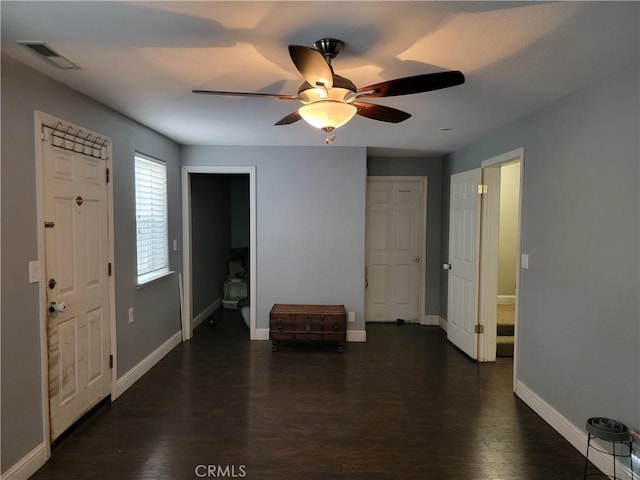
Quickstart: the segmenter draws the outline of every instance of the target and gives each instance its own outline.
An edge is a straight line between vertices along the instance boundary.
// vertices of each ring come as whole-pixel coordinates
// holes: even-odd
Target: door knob
[[[413,256],[412,259],[412,261],[418,263],[416,262],[420,262],[421,258],[418,256]]]
[[[66,306],[64,302],[56,303],[58,302],[50,302],[49,307],[49,311],[50,313],[59,312],[64,312],[66,308]]]

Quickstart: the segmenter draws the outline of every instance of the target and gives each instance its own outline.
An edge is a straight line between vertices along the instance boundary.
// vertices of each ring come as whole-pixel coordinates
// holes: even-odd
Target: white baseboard
[[[440,317],[437,315],[423,315],[423,316],[420,322],[420,325],[428,326],[431,325],[439,325],[440,321]]]
[[[129,388],[154,366],[166,355],[174,348],[182,342],[182,331],[178,331],[160,346],[130,370],[117,380],[116,385],[116,399]]]
[[[441,329],[447,332],[447,320],[440,316],[439,317],[439,323],[438,323]]]
[[[0,475],[0,480],[23,480],[27,479],[31,476],[46,463],[48,456],[47,446],[45,442],[43,442],[30,452],[13,466],[7,470],[4,474]]]
[[[522,382],[516,380],[515,393],[544,420],[578,450],[582,455],[586,454],[587,443],[588,435],[572,423]],[[589,452],[589,460],[599,469],[605,473],[612,474],[613,468],[613,461],[611,456],[600,452],[592,447]],[[618,461],[616,465],[617,473],[618,477],[629,480],[638,480],[640,478],[636,473],[632,479],[630,468]]]
[[[196,316],[192,319],[192,328],[194,329],[201,323],[206,319],[215,311],[222,306],[223,297],[221,296],[212,303]]]
[[[255,336],[256,337],[251,340],[269,340],[269,329],[267,328],[256,328]]]
[[[366,330],[347,330],[347,342],[366,342]]]
[[[515,303],[515,295],[498,295],[497,298],[497,304],[502,305],[514,305]]]

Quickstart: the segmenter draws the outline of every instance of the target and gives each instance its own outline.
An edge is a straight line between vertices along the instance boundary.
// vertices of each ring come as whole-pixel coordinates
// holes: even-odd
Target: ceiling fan
[[[279,120],[275,125],[288,125],[303,119],[313,126],[329,133],[351,120],[355,114],[375,120],[392,123],[399,123],[411,117],[409,113],[387,106],[361,101],[369,98],[398,96],[419,93],[451,87],[464,83],[466,77],[459,71],[449,71],[399,78],[359,88],[350,80],[334,73],[331,61],[344,49],[344,43],[339,39],[325,38],[314,42],[314,48],[297,45],[288,45],[290,57],[305,81],[300,87],[296,95],[292,95],[204,90],[192,90],[197,94],[268,97],[297,101],[303,104],[298,110]],[[329,143],[336,139],[332,135],[325,140]]]

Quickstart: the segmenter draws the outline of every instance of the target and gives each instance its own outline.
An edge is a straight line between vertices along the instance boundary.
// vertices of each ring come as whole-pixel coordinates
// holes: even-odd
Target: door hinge
[[[112,276],[112,264],[110,261],[108,264],[108,276]]]
[[[109,168],[106,168],[106,183],[108,184],[110,180],[110,173]]]
[[[474,332],[477,334],[483,334],[484,332],[484,325],[476,324],[475,327]]]
[[[113,356],[111,353],[109,356],[109,368],[112,369],[113,369]]]
[[[484,184],[478,184],[478,188],[477,193],[480,195],[487,194],[488,192],[488,185]]]

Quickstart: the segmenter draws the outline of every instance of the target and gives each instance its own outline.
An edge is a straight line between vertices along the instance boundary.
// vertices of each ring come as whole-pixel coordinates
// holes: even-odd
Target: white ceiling
[[[333,62],[334,70],[360,87],[394,78],[446,70],[460,70],[466,75],[466,84],[448,89],[414,95],[370,100],[407,111],[413,116],[401,124],[387,124],[358,116],[337,131],[334,145],[375,147],[377,152],[422,152],[430,154],[448,153],[507,123],[630,64],[639,63],[639,2],[387,2],[371,1],[349,2],[159,2],[1,1],[1,50],[47,75],[184,144],[255,145],[324,145],[325,134],[301,121],[289,126],[273,126],[274,122],[298,108],[295,102],[270,98],[201,96],[190,93],[196,89],[295,94],[302,80],[288,56],[287,44],[312,45],[314,41],[327,36],[344,40],[346,48]],[[57,70],[16,41],[41,40],[79,66],[75,71]]]

